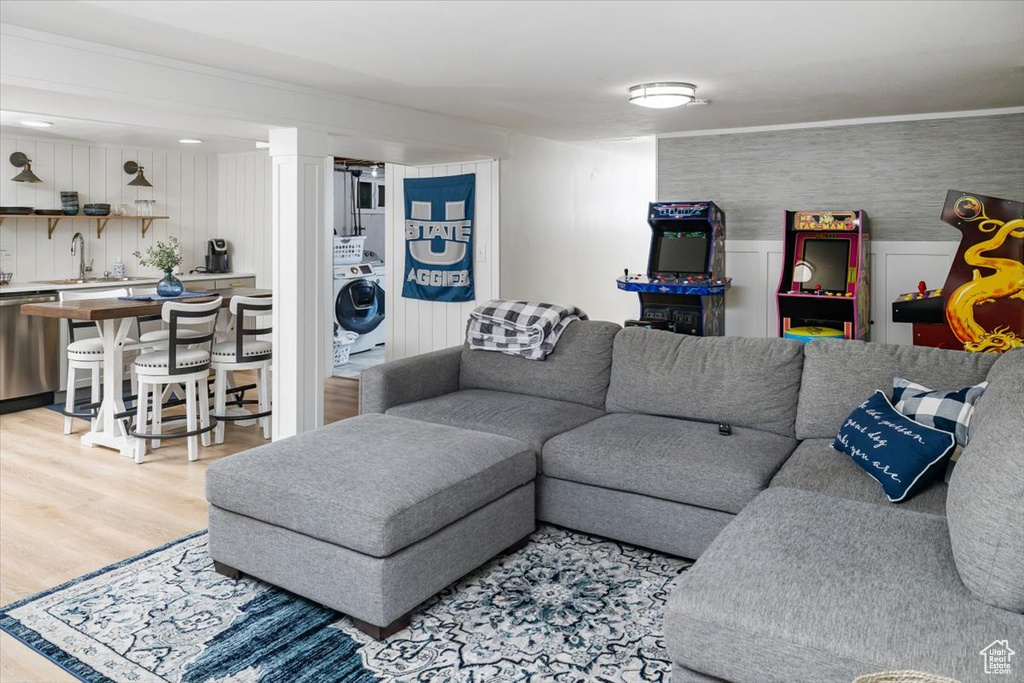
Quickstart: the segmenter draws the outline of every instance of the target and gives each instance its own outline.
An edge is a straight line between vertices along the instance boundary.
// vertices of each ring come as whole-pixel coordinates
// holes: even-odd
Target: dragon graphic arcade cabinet
[[[712,201],[651,202],[648,213],[648,223],[652,231],[647,273],[631,275],[627,270],[617,281],[618,289],[638,293],[640,304],[640,319],[626,321],[625,326],[640,326],[698,336],[720,336],[724,334],[724,296],[732,281],[724,276],[725,262],[725,213]]]
[[[1024,210],[1024,203],[961,191],[948,190],[940,219],[961,231],[961,240],[942,289],[928,290],[924,282],[919,283],[919,291],[900,295],[892,304],[892,321],[913,323],[913,345],[981,352],[1001,352],[1024,346]]]
[[[777,293],[780,336],[797,339],[805,342],[824,337],[867,340],[870,325],[869,276],[869,226],[867,214],[861,210],[785,211],[783,266]]]

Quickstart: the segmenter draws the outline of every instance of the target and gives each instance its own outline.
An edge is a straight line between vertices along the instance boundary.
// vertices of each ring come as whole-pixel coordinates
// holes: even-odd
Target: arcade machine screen
[[[847,239],[804,239],[802,261],[806,266],[800,287],[803,292],[814,292],[816,284],[820,286],[822,292],[846,292],[847,282],[851,241]]]
[[[708,268],[707,261],[709,241],[709,233],[698,231],[696,232],[663,232],[658,241],[655,263],[655,273],[705,273]]]

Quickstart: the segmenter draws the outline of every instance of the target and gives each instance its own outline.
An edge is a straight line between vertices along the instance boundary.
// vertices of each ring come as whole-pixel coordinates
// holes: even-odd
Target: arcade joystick
[[[816,295],[820,295],[821,293],[822,287],[819,283],[814,286],[814,291]]]
[[[917,286],[919,294],[924,295],[925,293],[927,288],[926,286],[926,282],[922,280],[923,281],[919,281]]]

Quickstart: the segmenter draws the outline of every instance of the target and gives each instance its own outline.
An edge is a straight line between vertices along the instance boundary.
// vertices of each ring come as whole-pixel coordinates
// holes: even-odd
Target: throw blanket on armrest
[[[565,327],[574,320],[587,320],[587,315],[578,308],[536,302],[492,300],[474,310],[470,315],[467,333],[467,340],[471,349],[492,350],[533,360],[542,360],[552,352]]]

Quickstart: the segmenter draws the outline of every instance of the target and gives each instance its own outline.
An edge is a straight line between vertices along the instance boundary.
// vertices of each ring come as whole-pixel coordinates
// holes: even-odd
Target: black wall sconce
[[[136,177],[127,184],[128,186],[147,187],[152,187],[151,183],[144,177],[144,167],[140,166],[135,161],[126,161],[123,167],[127,175],[136,175]]]
[[[31,169],[31,160],[24,154],[20,152],[14,152],[9,159],[11,164],[23,170],[11,180],[17,182],[39,183],[43,181],[33,173]]]

